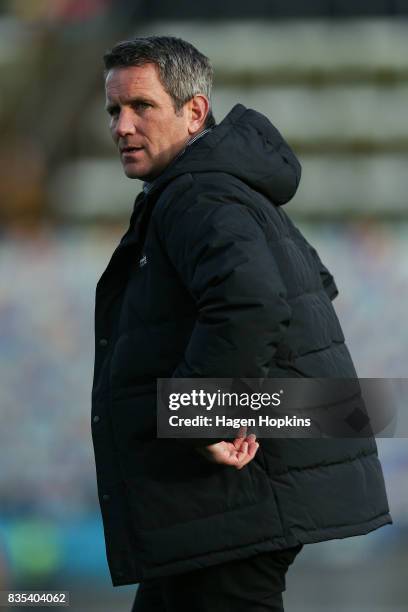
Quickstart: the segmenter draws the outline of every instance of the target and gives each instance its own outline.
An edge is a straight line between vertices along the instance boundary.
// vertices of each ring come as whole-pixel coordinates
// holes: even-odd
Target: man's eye
[[[110,107],[112,108],[108,108],[107,111],[110,116],[113,117],[117,116],[119,112],[119,109],[115,107]]]
[[[146,102],[137,102],[135,105],[136,108],[143,110],[147,108],[151,107],[151,104],[150,104]]]

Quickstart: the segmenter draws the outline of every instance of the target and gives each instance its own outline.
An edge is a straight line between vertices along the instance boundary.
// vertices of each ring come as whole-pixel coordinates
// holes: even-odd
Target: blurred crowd
[[[26,22],[33,23],[68,23],[90,19],[106,12],[112,3],[112,0],[10,0],[3,3],[2,12],[11,15]]]

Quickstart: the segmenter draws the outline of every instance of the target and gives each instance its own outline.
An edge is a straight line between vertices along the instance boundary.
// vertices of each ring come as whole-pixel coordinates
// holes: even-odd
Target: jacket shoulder
[[[259,203],[257,199],[265,197],[256,192],[240,179],[224,172],[210,172],[186,173],[175,178],[167,185],[158,198],[153,215],[154,220],[159,223],[176,218],[187,212],[193,216],[211,212],[223,205],[235,205],[246,208],[256,218],[258,214]]]

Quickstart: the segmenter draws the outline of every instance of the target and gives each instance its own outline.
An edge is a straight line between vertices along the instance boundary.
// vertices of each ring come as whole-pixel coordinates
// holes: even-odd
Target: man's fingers
[[[248,446],[248,454],[252,457],[254,456],[256,452],[259,447],[259,443],[254,440],[255,441],[250,442]]]
[[[221,464],[228,465],[241,469],[250,461],[252,460],[255,455],[259,445],[254,434],[251,434],[245,438],[236,438],[232,443],[222,442],[210,446],[200,451],[207,459],[213,462]]]
[[[236,469],[241,469],[251,461],[254,457],[259,447],[259,443],[255,442],[253,442],[248,448],[246,454],[241,456],[239,461],[236,465]]]
[[[243,442],[244,442],[245,438],[239,437],[233,441],[233,444],[236,450],[240,450],[241,447]]]
[[[240,426],[240,429],[239,427],[237,438],[245,438],[246,436],[247,430],[247,426]]]
[[[245,440],[242,443],[239,450],[238,451],[238,457],[239,459],[243,458],[247,455],[248,449],[248,443],[245,438]]]
[[[234,439],[233,443],[234,447],[238,450],[241,448],[242,444],[245,439],[247,430],[247,426],[241,426],[238,431],[237,437]]]

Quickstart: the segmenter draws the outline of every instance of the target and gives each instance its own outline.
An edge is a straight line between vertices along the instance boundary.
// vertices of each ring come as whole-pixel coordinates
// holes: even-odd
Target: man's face
[[[123,67],[114,68],[109,71],[106,80],[106,107],[111,117],[110,126],[112,137],[119,150],[125,174],[130,178],[137,178],[149,181],[157,177],[184,147],[189,139],[189,114],[184,107],[182,115],[176,115],[172,100],[161,84],[156,66],[152,62],[141,66]]]

